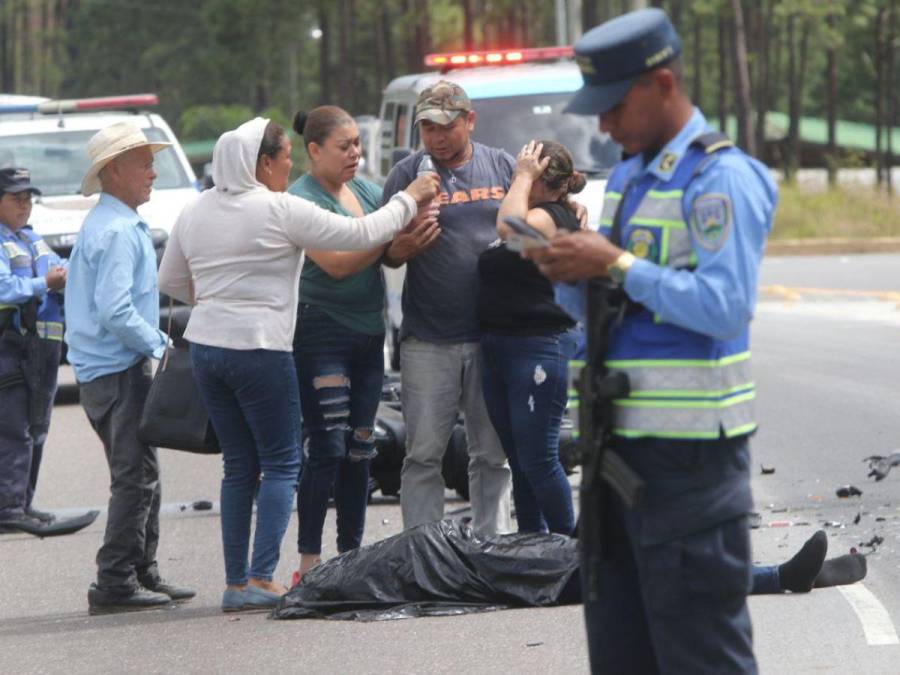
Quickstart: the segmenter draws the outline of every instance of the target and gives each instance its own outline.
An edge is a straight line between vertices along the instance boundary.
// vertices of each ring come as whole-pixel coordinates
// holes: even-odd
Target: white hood
[[[223,133],[214,146],[212,166],[215,191],[231,194],[240,194],[265,187],[255,177],[258,156],[264,133],[269,120],[258,117],[243,124],[236,129]]]

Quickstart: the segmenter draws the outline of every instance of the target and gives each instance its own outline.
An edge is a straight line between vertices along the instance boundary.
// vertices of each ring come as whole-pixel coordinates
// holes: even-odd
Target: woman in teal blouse
[[[383,316],[384,289],[380,264],[385,246],[366,251],[335,251],[307,250],[300,281],[299,315],[294,340],[294,354],[300,388],[301,406],[307,438],[298,494],[300,575],[321,561],[321,538],[329,499],[333,494],[337,512],[337,547],[339,554],[358,547],[362,539],[367,504],[370,460],[375,456],[373,427],[384,378],[383,350],[385,331]],[[303,137],[312,168],[288,190],[340,215],[362,216],[379,208],[383,197],[380,186],[355,176],[362,155],[358,126],[347,112],[337,106],[321,106],[307,113],[299,112],[294,119],[294,130]],[[408,228],[403,245],[424,248],[438,235],[436,214],[420,214]]]

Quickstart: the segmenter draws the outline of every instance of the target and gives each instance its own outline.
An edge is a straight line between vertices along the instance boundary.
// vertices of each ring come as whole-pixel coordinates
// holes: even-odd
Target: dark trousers
[[[751,557],[746,513],[749,509],[749,457],[746,439],[695,442],[649,439],[624,443],[623,458],[648,482],[644,508],[628,509],[616,495],[609,495],[604,538],[605,550],[599,566],[599,598],[591,600],[583,572],[583,597],[591,666],[593,673],[757,673],[752,647],[752,628],[745,598],[750,585]],[[582,560],[582,572],[588,568],[588,561]]]
[[[304,426],[307,438],[305,447],[306,457],[301,474],[298,497],[299,524],[298,547],[300,553],[320,555],[323,528],[329,500],[333,493],[337,515],[337,548],[340,553],[360,547],[363,535],[368,496],[369,464],[375,454],[373,428],[384,378],[383,334],[373,336],[354,331],[336,322],[317,306],[302,305],[294,345]]]
[[[43,378],[30,384],[37,389],[32,392],[27,384],[23,382],[0,389],[0,478],[0,517],[21,514],[32,502],[44,444],[47,437],[54,398],[57,386],[57,374],[60,356],[61,342],[41,339],[39,343]],[[21,348],[0,339],[0,378],[19,372],[23,357]],[[30,416],[32,406],[37,406],[33,421]]]
[[[159,535],[159,515],[161,491],[157,450],[141,442],[137,436],[138,425],[151,381],[150,359],[144,359],[124,371],[103,376],[86,383],[79,383],[81,403],[92,426],[102,441],[111,475],[111,490],[104,542],[97,554],[98,587],[113,592],[129,592],[137,587],[137,574],[156,574],[156,553]]]

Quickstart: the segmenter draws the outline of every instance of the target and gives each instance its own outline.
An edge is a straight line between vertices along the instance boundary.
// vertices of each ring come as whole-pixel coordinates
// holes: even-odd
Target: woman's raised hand
[[[531,139],[522,149],[518,154],[516,160],[516,175],[522,175],[530,177],[533,181],[539,178],[549,163],[550,157],[548,156],[541,159],[540,154],[543,148],[543,144]]]
[[[415,199],[420,208],[426,205],[430,202],[438,195],[439,189],[439,178],[437,174],[433,172],[429,172],[418,175],[407,187],[405,191]]]

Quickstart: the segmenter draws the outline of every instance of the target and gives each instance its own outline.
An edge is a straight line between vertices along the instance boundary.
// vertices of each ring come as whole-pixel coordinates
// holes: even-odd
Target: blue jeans
[[[300,464],[299,440],[301,423],[299,394],[292,353],[267,350],[234,350],[191,343],[190,348],[194,374],[222,449],[224,465],[224,475],[221,488],[221,523],[227,585],[243,585],[251,578],[270,582],[279,559],[281,542],[290,518]],[[247,563],[254,496],[258,502],[252,561],[249,567]]]
[[[549,532],[571,534],[575,525],[571,488],[559,459],[559,432],[561,419],[567,402],[567,377],[570,346],[557,334],[532,337],[524,337],[487,334],[482,336],[483,379],[482,386],[487,411],[509,461],[512,472],[514,502],[519,532]]]
[[[758,566],[754,565],[752,569],[752,579],[750,595],[769,594],[776,594],[784,592],[781,585],[778,566]]]
[[[319,307],[305,304],[301,306],[294,344],[294,350],[306,434],[305,463],[300,479],[298,502],[299,520],[298,550],[304,554],[320,555],[322,535],[329,499],[334,494],[337,517],[337,548],[340,553],[360,547],[362,541],[368,497],[369,465],[375,454],[373,428],[384,379],[383,334],[369,335],[352,330],[335,321]]]

